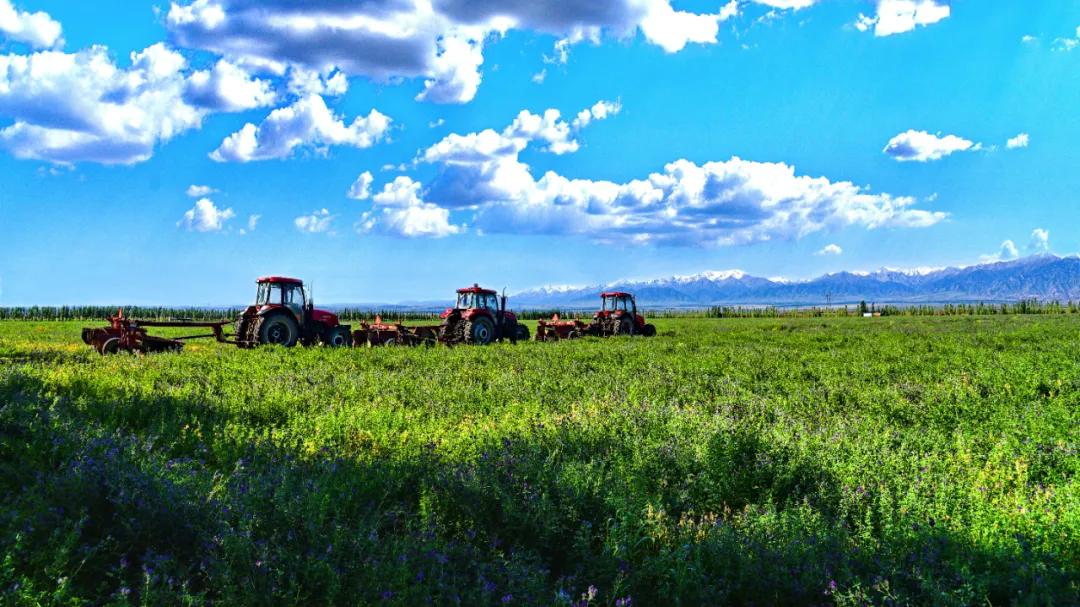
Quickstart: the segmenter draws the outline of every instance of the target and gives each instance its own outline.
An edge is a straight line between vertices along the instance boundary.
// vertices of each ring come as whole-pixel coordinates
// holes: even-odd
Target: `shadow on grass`
[[[361,452],[344,459],[329,451],[303,456],[299,446],[246,442],[215,431],[222,418],[202,417],[203,441],[160,433],[150,418],[115,416],[99,408],[76,408],[78,385],[61,390],[15,372],[0,382],[0,595],[4,603],[179,604],[583,604],[610,605],[631,596],[635,605],[892,603],[896,604],[1077,603],[1076,567],[1056,556],[1023,550],[989,552],[963,542],[945,530],[923,525],[901,534],[882,534],[870,541],[856,537],[836,506],[841,489],[827,473],[751,433],[716,434],[702,460],[673,444],[642,453],[623,436],[588,437],[563,431],[518,433],[487,446],[476,461],[452,461],[432,447],[417,454],[377,457]],[[190,413],[203,411],[199,403],[172,402],[163,410]]]

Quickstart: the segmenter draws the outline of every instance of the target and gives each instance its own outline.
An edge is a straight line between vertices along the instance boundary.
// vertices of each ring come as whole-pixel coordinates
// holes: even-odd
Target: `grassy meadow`
[[[1080,317],[1064,315],[937,318],[659,319],[657,337],[446,348],[242,350],[208,342],[190,344],[182,354],[101,357],[78,339],[83,323],[0,321],[0,605],[795,605],[1077,605],[1080,593]]]

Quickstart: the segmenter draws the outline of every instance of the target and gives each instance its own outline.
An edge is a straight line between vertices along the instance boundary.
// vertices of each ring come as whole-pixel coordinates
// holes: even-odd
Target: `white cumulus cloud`
[[[30,12],[18,10],[10,0],[0,0],[0,34],[14,41],[24,43],[34,48],[55,48],[63,45],[61,24],[44,12]]]
[[[406,176],[398,176],[395,180],[384,185],[384,189],[373,197],[373,210],[363,214],[357,224],[357,230],[362,233],[379,233],[409,238],[418,237],[429,237],[438,238],[460,233],[461,227],[450,223],[449,210],[423,201],[420,197],[421,184]]]
[[[258,160],[288,158],[296,148],[309,147],[321,152],[333,145],[347,145],[360,148],[369,147],[381,139],[389,127],[391,119],[373,108],[367,117],[358,117],[348,126],[329,109],[320,95],[309,95],[286,107],[274,110],[259,126],[248,123],[240,130],[227,137],[209,157],[218,162],[248,162]]]
[[[264,82],[245,79],[236,69],[219,64],[212,71],[192,73],[184,56],[160,43],[130,55],[130,67],[118,67],[104,46],[96,46],[73,53],[41,51],[25,55],[16,54],[0,55],[0,115],[13,119],[14,123],[0,131],[0,145],[17,157],[66,164],[86,161],[108,164],[130,164],[150,159],[156,145],[189,130],[199,128],[204,117],[213,112],[246,109],[269,101]]]
[[[839,245],[835,244],[828,244],[817,252],[816,255],[823,256],[837,256],[843,254],[843,249]]]
[[[307,215],[300,216],[294,219],[294,225],[299,231],[309,233],[321,233],[330,231],[332,226],[332,222],[335,217],[326,208],[322,208]]]
[[[1042,228],[1037,228],[1032,231],[1030,241],[1028,246],[1029,250],[1040,253],[1049,251],[1049,231]]]
[[[882,151],[899,162],[908,161],[925,162],[938,160],[956,152],[982,149],[980,145],[956,135],[947,135],[943,136],[921,131],[909,130],[892,138]]]
[[[347,193],[347,197],[357,200],[364,200],[370,197],[370,188],[374,179],[372,174],[368,171],[361,173],[350,187]]]
[[[187,196],[194,198],[200,198],[205,197],[218,191],[216,189],[209,186],[192,184],[187,188],[186,192]]]
[[[875,36],[882,37],[912,31],[917,27],[930,25],[948,18],[952,12],[949,4],[940,0],[878,0],[875,15],[871,17],[863,14],[859,15],[854,26],[861,31],[868,31],[872,28]]]
[[[853,226],[868,228],[930,226],[946,218],[945,213],[914,209],[914,198],[872,193],[853,183],[799,175],[787,164],[746,161],[736,157],[727,161],[699,163],[678,159],[644,178],[623,182],[568,178],[551,171],[537,178],[519,156],[529,145],[550,153],[569,153],[577,148],[579,126],[611,114],[616,103],[589,108],[588,118],[566,124],[555,109],[539,115],[524,111],[503,131],[488,130],[465,134],[451,134],[422,152],[417,160],[436,166],[437,174],[423,187],[408,179],[408,197],[386,195],[385,200],[420,200],[445,210],[470,209],[473,213],[471,226],[484,233],[542,234],[574,234],[605,242],[702,246],[744,244],[775,239],[796,238],[818,231]]]
[[[244,70],[224,60],[219,60],[211,70],[196,71],[188,77],[186,96],[187,101],[193,105],[218,111],[236,112],[266,106],[273,104],[276,98],[269,81],[254,79]]]
[[[220,231],[224,228],[227,221],[235,216],[234,210],[230,208],[222,209],[217,208],[213,201],[208,198],[201,198],[195,202],[193,208],[185,212],[181,220],[177,223],[178,227],[182,227],[190,231],[207,232],[215,232]]]
[[[1021,133],[1007,140],[1007,149],[1016,149],[1029,147],[1029,135],[1026,133]]]
[[[343,2],[339,0],[310,0],[300,3],[277,0],[180,0],[171,2],[164,22],[175,40],[185,47],[205,49],[247,65],[257,65],[280,74],[297,67],[322,73],[338,68],[347,76],[363,76],[381,82],[416,78],[425,83],[417,99],[442,103],[465,103],[474,97],[482,79],[484,42],[513,30],[525,30],[557,36],[564,54],[568,45],[585,40],[598,42],[607,35],[622,39],[640,30],[647,41],[675,53],[691,43],[711,44],[717,41],[718,23],[737,14],[737,4],[731,1],[714,14],[675,10],[669,0],[592,0],[588,2],[521,0],[373,0],[369,2]],[[770,3],[808,5],[808,0],[770,0]]]

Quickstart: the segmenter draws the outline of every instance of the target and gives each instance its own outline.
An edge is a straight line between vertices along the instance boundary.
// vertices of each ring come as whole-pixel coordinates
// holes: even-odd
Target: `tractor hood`
[[[331,327],[336,326],[340,323],[337,315],[328,311],[320,309],[312,309],[312,320],[317,323],[321,323]]]

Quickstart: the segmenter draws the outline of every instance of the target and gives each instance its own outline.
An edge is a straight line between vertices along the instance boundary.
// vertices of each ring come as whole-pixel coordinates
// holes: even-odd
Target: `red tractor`
[[[634,295],[626,292],[614,291],[601,293],[602,308],[594,314],[593,326],[595,331],[602,335],[629,335],[640,334],[647,337],[655,336],[656,332],[655,326],[646,323],[644,317],[638,313]]]
[[[529,339],[529,331],[525,325],[518,323],[516,315],[512,312],[506,310],[506,295],[499,296],[494,290],[481,288],[477,283],[472,286],[457,290],[457,300],[454,307],[446,309],[440,316],[443,320],[438,336],[439,340],[448,343],[470,343],[483,345],[508,338],[512,343]]]
[[[340,324],[338,317],[331,312],[314,308],[312,300],[308,296],[300,279],[277,276],[268,276],[257,279],[258,290],[255,303],[247,308],[235,324],[238,342],[252,344],[274,344],[291,347],[299,343],[308,346],[319,344],[335,347],[347,347],[352,345],[352,336],[349,325]]]
[[[557,314],[550,320],[539,320],[536,335],[536,341],[552,341],[562,339],[572,339],[584,336],[641,335],[649,337],[656,335],[655,326],[647,323],[642,315],[638,313],[635,298],[631,293],[614,291],[601,293],[601,309],[594,314],[592,322],[588,323],[578,319],[561,320]]]

